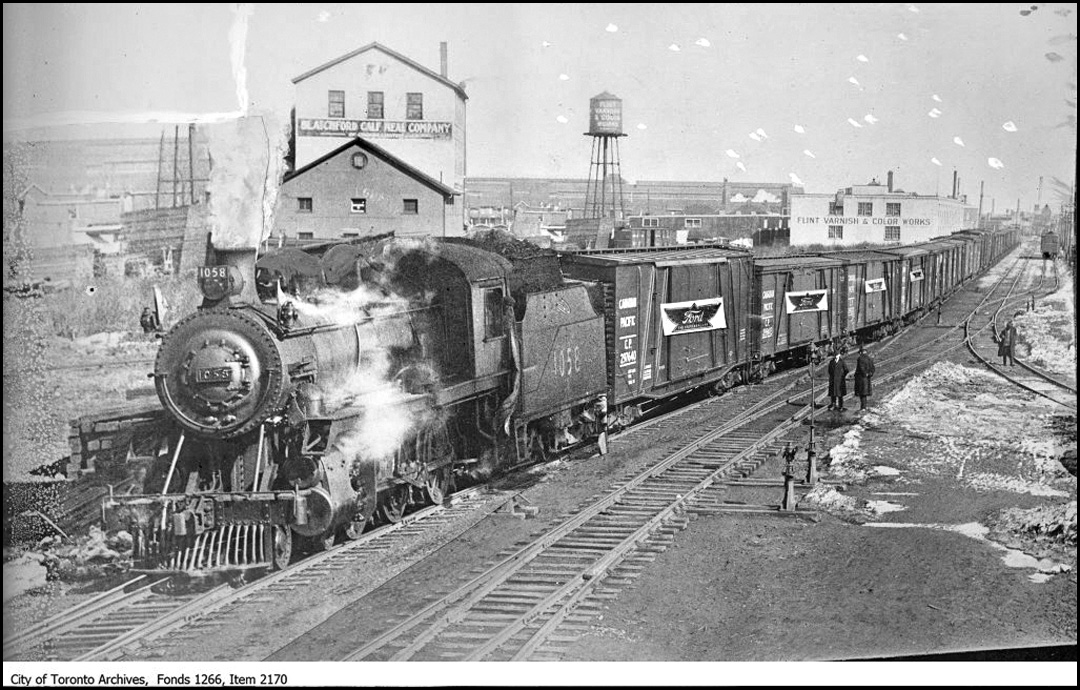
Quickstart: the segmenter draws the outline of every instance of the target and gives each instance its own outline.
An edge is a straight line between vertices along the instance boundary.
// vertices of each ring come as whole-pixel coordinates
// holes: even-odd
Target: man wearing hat
[[[867,409],[867,398],[872,395],[872,378],[875,372],[875,367],[872,357],[866,352],[865,346],[860,345],[854,378],[855,394],[859,397],[861,405],[859,409],[863,410]]]

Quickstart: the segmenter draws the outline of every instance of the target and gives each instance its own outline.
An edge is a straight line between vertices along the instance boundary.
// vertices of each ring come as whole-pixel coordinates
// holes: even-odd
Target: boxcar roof
[[[905,257],[919,256],[927,254],[928,252],[926,248],[920,245],[915,245],[913,246],[903,246],[888,250],[888,252],[894,254]]]
[[[575,263],[595,265],[627,265],[647,263],[663,266],[714,263],[725,263],[731,259],[750,258],[751,254],[747,251],[716,245],[689,245],[685,246],[620,249],[604,249],[562,253],[562,259]]]
[[[828,257],[834,257],[843,261],[878,260],[895,260],[896,256],[887,250],[855,249],[848,249],[846,250],[832,250],[823,254]]]
[[[774,257],[766,258],[759,258],[754,261],[755,265],[764,268],[807,267],[807,266],[818,267],[837,266],[842,265],[841,261],[824,257],[807,255],[803,256]]]

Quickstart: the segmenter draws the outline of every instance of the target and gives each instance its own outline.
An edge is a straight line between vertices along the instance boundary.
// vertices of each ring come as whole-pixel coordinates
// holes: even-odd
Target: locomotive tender
[[[199,570],[288,564],[298,538],[317,549],[358,535],[372,520],[398,521],[410,503],[441,500],[459,478],[483,478],[502,466],[543,459],[562,448],[599,439],[606,430],[628,424],[665,399],[703,386],[717,392],[765,377],[780,364],[805,361],[812,345],[874,339],[912,321],[1015,246],[1019,236],[968,231],[916,246],[757,259],[745,251],[711,245],[501,255],[470,240],[383,240],[334,245],[320,257],[289,248],[258,259],[242,252],[220,252],[218,265],[199,272],[205,303],[164,335],[153,376],[168,421],[149,460],[132,464],[133,493],[108,497],[103,509],[108,527],[132,532],[139,569]]]

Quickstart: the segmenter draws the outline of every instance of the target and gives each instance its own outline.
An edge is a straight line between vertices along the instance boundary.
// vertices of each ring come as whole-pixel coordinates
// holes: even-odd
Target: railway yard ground
[[[537,659],[572,661],[762,661],[859,659],[1076,644],[1076,408],[1069,409],[1001,379],[962,347],[963,331],[955,330],[913,374],[888,380],[888,358],[947,334],[978,303],[977,290],[984,290],[1025,251],[1019,248],[981,279],[968,285],[943,309],[942,325],[927,317],[881,350],[871,409],[863,413],[850,395],[846,412],[818,409],[815,416],[821,483],[799,489],[801,511],[788,516],[746,511],[739,507],[780,503],[781,488],[761,482],[726,486],[709,508],[687,511],[686,522],[644,560],[629,568],[581,621]],[[424,604],[560,522],[617,482],[660,460],[691,430],[706,429],[749,404],[754,388],[738,388],[723,396],[687,409],[664,422],[616,437],[606,457],[585,452],[508,476],[495,484],[483,510],[448,520],[441,529],[457,536],[442,543],[398,543],[331,574],[316,587],[285,586],[232,608],[195,632],[180,628],[115,658],[148,661],[340,660]],[[1075,383],[1074,303],[1071,277],[1052,296],[1041,292],[1033,311],[1016,306],[1021,358]],[[9,553],[5,559],[5,634],[92,596],[86,584],[41,581],[33,554]],[[53,380],[64,371],[50,366],[42,395],[80,406],[75,393]],[[781,458],[771,457],[752,474],[754,478],[780,480]],[[115,372],[117,391],[151,366],[143,362]],[[68,364],[88,363],[86,354],[70,354]],[[805,447],[809,427],[804,425],[795,440]]]

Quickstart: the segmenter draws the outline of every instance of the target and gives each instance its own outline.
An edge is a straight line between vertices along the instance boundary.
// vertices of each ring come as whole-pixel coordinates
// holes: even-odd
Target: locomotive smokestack
[[[232,248],[215,248],[216,264],[234,266],[239,269],[243,280],[242,290],[237,300],[245,302],[258,302],[258,298],[255,283],[255,266],[257,249],[253,247],[236,247]]]
[[[440,73],[443,78],[448,78],[448,61],[447,42],[440,42]]]
[[[891,193],[893,190],[893,184],[894,180],[893,175],[893,171],[889,170],[887,173],[887,191]]]

